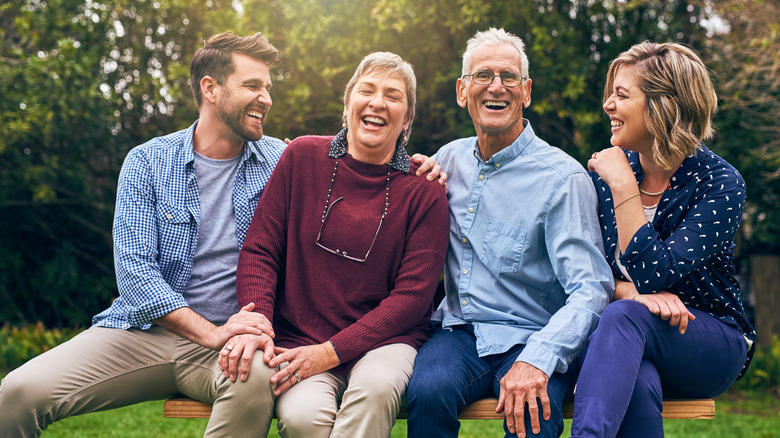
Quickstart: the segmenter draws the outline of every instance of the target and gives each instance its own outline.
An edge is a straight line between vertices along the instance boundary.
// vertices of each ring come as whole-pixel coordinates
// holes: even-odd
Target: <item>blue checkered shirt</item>
[[[195,171],[192,139],[197,122],[188,129],[154,139],[131,150],[127,156],[120,172],[113,229],[115,267],[119,294],[110,307],[93,318],[93,325],[105,327],[128,329],[132,327],[148,329],[153,320],[187,305],[182,294],[190,278],[198,237],[200,213],[200,203]],[[236,217],[237,249],[241,247],[260,197],[286,145],[281,140],[265,136],[259,141],[246,143],[233,186],[233,203]]]

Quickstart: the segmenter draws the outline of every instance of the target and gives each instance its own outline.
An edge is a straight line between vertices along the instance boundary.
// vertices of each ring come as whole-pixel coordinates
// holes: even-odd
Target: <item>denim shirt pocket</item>
[[[480,256],[481,261],[493,272],[497,274],[501,274],[517,272],[521,263],[527,232],[524,228],[516,225],[511,225],[500,221],[494,218],[490,218],[484,238],[483,246]]]

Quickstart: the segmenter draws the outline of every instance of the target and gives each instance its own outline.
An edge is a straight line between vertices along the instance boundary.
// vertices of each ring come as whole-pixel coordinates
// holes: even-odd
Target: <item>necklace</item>
[[[322,219],[323,225],[327,214],[330,203],[331,194],[336,174],[339,164],[339,160],[337,157],[335,164],[327,196],[325,203],[325,208],[322,215]],[[389,204],[389,191],[390,175],[391,169],[388,164],[388,171],[386,179],[386,184],[385,201],[384,210],[380,219],[384,219],[387,213],[388,208]],[[340,197],[337,201],[341,199]]]
[[[670,182],[668,182],[666,187],[664,190],[657,192],[650,192],[643,190],[639,185],[638,183],[639,191],[643,194],[644,194],[648,196],[657,196],[662,195],[665,191],[670,189],[672,187],[671,186]]]
[[[648,196],[657,196],[662,195],[665,191],[665,190],[658,192],[648,192],[639,187],[640,192]]]
[[[656,204],[649,206],[647,206],[643,204],[642,205],[645,210],[651,210],[657,207],[659,203],[656,203]]]

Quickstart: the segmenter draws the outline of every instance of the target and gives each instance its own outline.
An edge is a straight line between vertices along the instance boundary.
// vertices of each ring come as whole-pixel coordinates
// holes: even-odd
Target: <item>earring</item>
[[[345,120],[342,124],[342,128],[346,128],[347,126],[347,124]]]

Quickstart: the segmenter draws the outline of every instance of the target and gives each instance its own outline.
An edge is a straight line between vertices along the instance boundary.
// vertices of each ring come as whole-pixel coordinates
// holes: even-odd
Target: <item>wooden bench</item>
[[[664,419],[715,419],[715,403],[713,399],[696,399],[694,400],[664,400],[662,415]],[[164,418],[209,418],[212,408],[209,404],[197,401],[184,396],[176,396],[164,401]],[[465,407],[459,418],[467,420],[504,420],[504,415],[495,413],[497,398],[487,398],[471,404]],[[574,405],[570,402],[563,405],[564,418],[571,419]],[[407,419],[407,413],[403,407],[398,416],[399,419]]]

